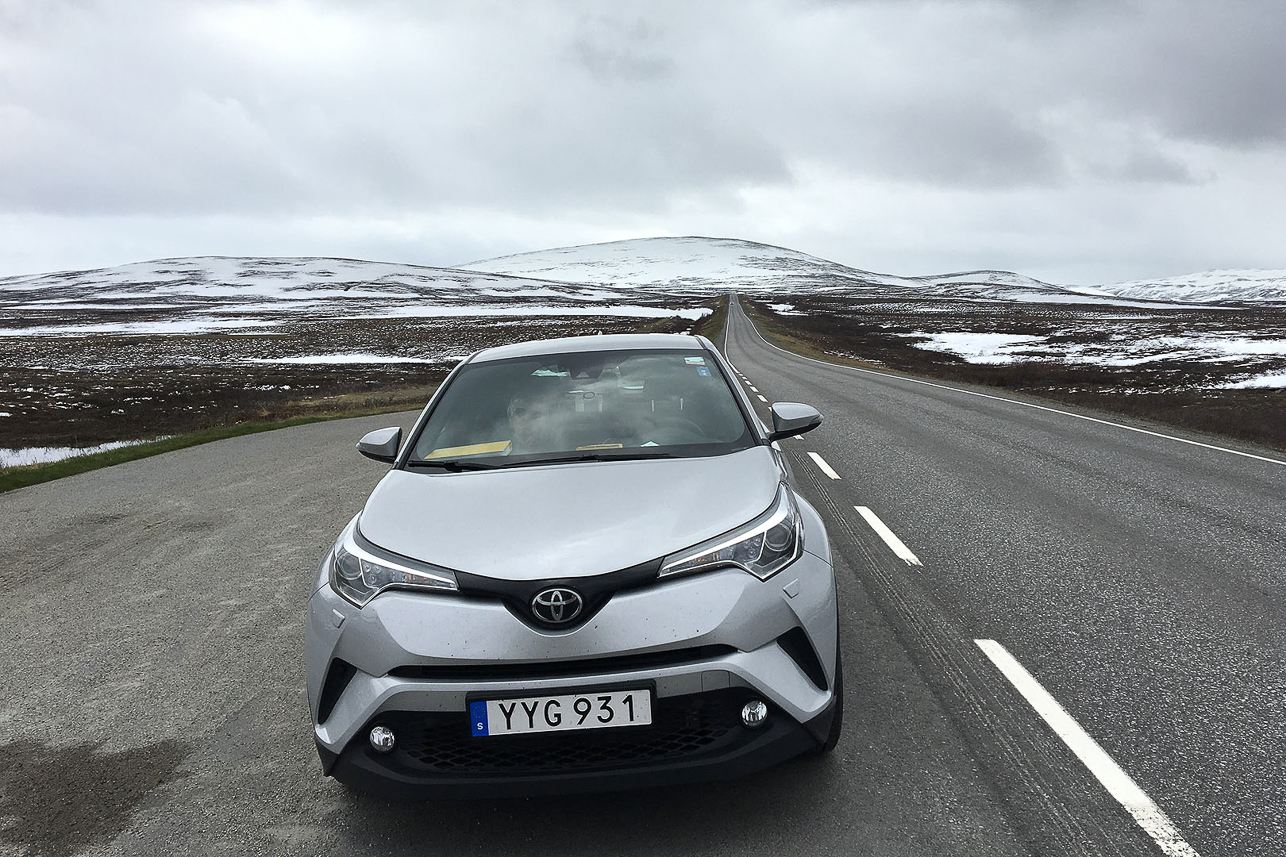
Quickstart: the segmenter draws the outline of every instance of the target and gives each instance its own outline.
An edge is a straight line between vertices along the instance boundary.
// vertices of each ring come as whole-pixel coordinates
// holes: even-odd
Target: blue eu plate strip
[[[488,736],[487,705],[485,701],[475,701],[470,704],[471,730],[473,736]]]

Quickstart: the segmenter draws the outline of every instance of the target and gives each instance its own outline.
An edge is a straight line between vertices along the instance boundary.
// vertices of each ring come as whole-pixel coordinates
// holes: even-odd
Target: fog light
[[[744,725],[749,728],[758,728],[764,724],[768,715],[768,706],[762,701],[758,700],[754,700],[745,704],[741,711],[741,718]]]
[[[387,727],[381,725],[371,728],[369,735],[369,740],[373,749],[381,753],[387,753],[392,751],[396,741],[394,733]]]

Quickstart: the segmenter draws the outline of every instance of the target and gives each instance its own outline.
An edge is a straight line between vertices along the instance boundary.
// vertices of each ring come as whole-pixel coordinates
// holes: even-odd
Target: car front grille
[[[504,681],[545,679],[573,675],[588,676],[683,665],[713,660],[734,654],[738,651],[734,646],[718,644],[654,652],[555,662],[543,661],[528,663],[494,663],[463,665],[406,665],[393,668],[388,673],[392,677],[426,680],[453,681]]]
[[[400,712],[384,714],[377,721],[392,728],[397,736],[396,760],[399,766],[434,773],[493,774],[517,775],[562,772],[609,770],[616,767],[669,761],[725,751],[753,737],[751,731],[740,725],[739,709],[749,697],[746,691],[736,689],[688,696],[655,699],[651,726],[483,737],[471,736],[466,714]]]

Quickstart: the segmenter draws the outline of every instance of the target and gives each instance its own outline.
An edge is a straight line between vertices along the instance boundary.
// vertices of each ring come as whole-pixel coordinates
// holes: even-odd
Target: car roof
[[[625,351],[655,349],[705,350],[701,340],[694,336],[679,334],[612,334],[561,338],[526,342],[485,349],[474,355],[470,362],[483,362],[520,357],[554,354],[617,350]]]

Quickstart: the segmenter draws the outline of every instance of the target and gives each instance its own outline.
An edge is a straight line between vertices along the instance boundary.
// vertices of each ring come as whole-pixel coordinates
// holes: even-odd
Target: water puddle
[[[0,745],[0,845],[14,846],[31,857],[70,857],[92,843],[109,841],[129,827],[132,814],[150,790],[178,777],[178,767],[190,751],[186,745],[169,740],[148,746],[114,753],[100,751],[91,743],[53,749],[29,740]]]

